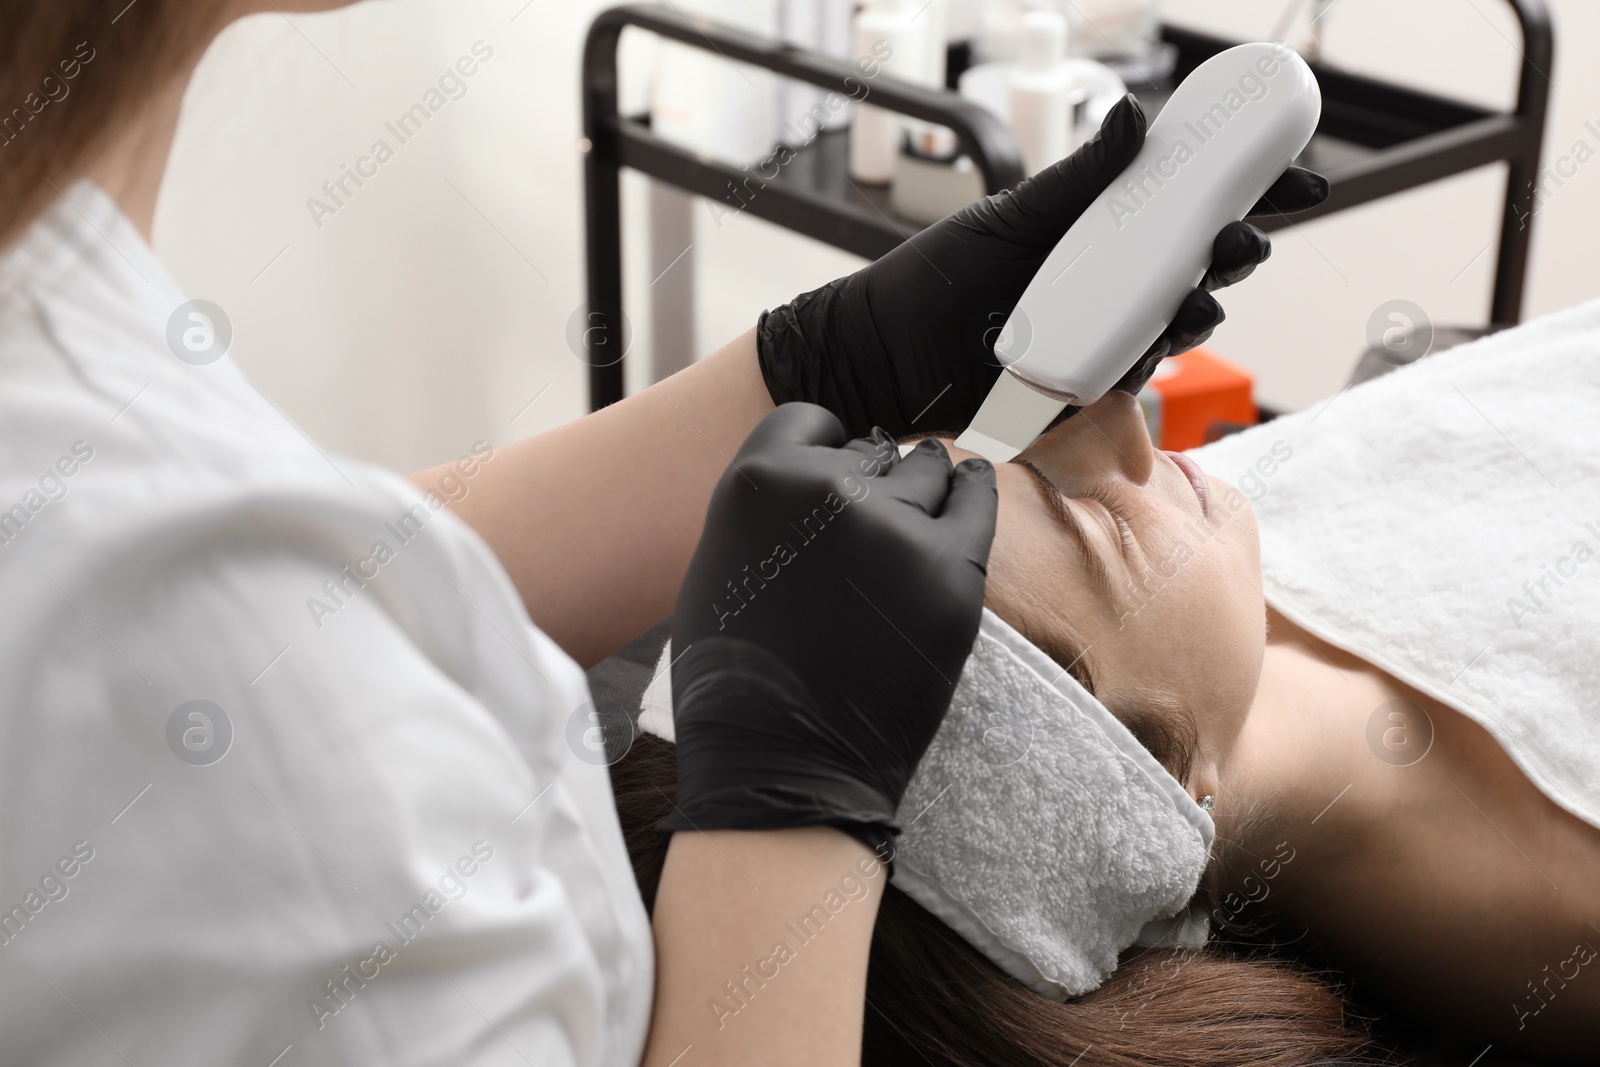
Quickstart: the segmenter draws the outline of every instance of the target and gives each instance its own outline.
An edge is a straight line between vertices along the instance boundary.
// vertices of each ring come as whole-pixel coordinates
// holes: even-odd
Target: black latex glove
[[[660,829],[767,829],[820,824],[839,826],[883,852],[895,831],[894,814],[912,774],[943,719],[979,626],[997,506],[994,469],[987,461],[970,460],[953,469],[945,449],[927,440],[901,460],[893,440],[882,434],[848,443],[839,419],[814,404],[787,404],[770,413],[754,430],[713,493],[703,534],[681,590],[672,622],[672,684],[679,784],[675,812]]]
[[[758,328],[759,363],[774,402],[802,400],[820,404],[837,414],[852,436],[878,424],[895,436],[920,431],[965,429],[1000,372],[992,347],[1001,327],[1045,258],[1086,208],[1136,156],[1145,138],[1146,117],[1131,94],[1113,108],[1096,135],[1070,156],[1014,188],[969,205],[907,241],[871,265],[762,315]],[[1268,235],[1245,221],[1224,226],[1214,241],[1212,265],[1199,287],[1187,296],[1169,327],[1118,387],[1136,392],[1163,358],[1203,343],[1225,315],[1209,291],[1241,281],[1271,254]],[[1291,213],[1308,209],[1327,199],[1327,180],[1311,171],[1290,166],[1252,209],[1250,215]]]

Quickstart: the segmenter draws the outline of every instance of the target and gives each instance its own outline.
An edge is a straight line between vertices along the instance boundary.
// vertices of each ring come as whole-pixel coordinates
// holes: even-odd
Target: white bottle
[[[785,144],[795,148],[804,147],[820,130],[816,116],[828,115],[827,110],[819,108],[828,93],[826,89],[786,77],[779,82],[778,99],[780,138]],[[821,31],[822,7],[813,0],[778,0],[780,39],[786,44],[812,51],[821,51]]]
[[[989,6],[989,0],[947,0],[946,23],[946,41],[951,43],[968,42],[976,44],[980,36],[984,9]]]
[[[946,84],[947,56],[949,41],[949,0],[921,0],[914,15],[917,22],[926,24],[918,27],[925,51],[919,79],[934,87],[942,87]]]
[[[1014,62],[1020,57],[1021,21],[1030,7],[1021,0],[985,0],[979,19],[976,57],[981,63]]]
[[[1067,18],[1058,11],[1029,11],[1022,20],[1021,60],[1010,72],[1010,122],[1021,152],[1026,172],[1031,176],[1066,156],[1072,142],[1072,114],[1076,84],[1066,59],[1068,30]]]
[[[842,59],[852,59],[853,37],[852,21],[855,13],[855,0],[809,0],[820,7],[819,49],[826,55]]]
[[[1242,218],[1309,142],[1320,116],[1320,90],[1308,65],[1283,44],[1255,43],[1229,48],[1203,63],[1184,80],[1149,127],[1144,144],[1133,162],[1095,199],[1047,257],[1009,317],[995,346],[1005,369],[958,443],[996,462],[1005,462],[1027,447],[1068,404],[1087,406],[1100,398],[1127,373],[1172,320],[1187,293],[1199,282],[1210,262],[1215,236],[1227,223]]]
[[[1070,20],[1078,54],[1116,66],[1140,69],[1160,42],[1160,23],[1159,0],[1075,0],[1064,6]]]
[[[876,0],[856,17],[853,53],[857,61],[878,69],[872,78],[884,73],[914,81],[927,82],[926,65],[929,50],[912,0]],[[888,184],[892,178],[900,141],[901,119],[896,113],[863,102],[858,108],[850,133],[849,175],[856,181],[873,184]],[[867,88],[866,100],[871,98],[872,79],[864,75],[860,79]]]
[[[767,158],[779,136],[778,80],[770,71],[731,62],[713,52],[666,40],[661,41],[651,108],[652,132],[668,141],[741,167]],[[704,15],[733,24],[752,33],[773,37],[779,32],[777,0],[681,0],[690,15]]]

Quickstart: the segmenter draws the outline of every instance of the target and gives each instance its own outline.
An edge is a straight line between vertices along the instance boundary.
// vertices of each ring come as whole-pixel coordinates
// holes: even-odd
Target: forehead
[[[1000,498],[1000,512],[996,535],[996,547],[990,559],[1003,569],[1019,560],[1007,558],[1020,555],[1024,570],[1054,572],[1061,578],[1083,579],[1091,573],[1088,557],[1092,551],[1080,521],[1071,515],[1056,514],[1062,508],[1052,508],[1046,499],[1047,495],[1059,495],[1041,483],[1040,478],[1025,465],[1014,461],[994,464]],[[934,435],[945,448],[953,463],[981,457],[976,453],[956,445],[951,437]],[[1076,532],[1066,528],[1076,526]]]
[[[1037,489],[1032,485],[1030,476],[1017,464],[1008,462],[994,464],[1002,494],[1007,495],[1019,491],[1026,497],[1038,497]],[[933,438],[945,447],[953,464],[958,464],[966,460],[982,458],[979,454],[956,445],[953,438],[934,434]]]
[[[959,463],[967,459],[980,458],[978,454],[955,444],[954,438],[936,436],[935,438],[945,447],[953,463]]]

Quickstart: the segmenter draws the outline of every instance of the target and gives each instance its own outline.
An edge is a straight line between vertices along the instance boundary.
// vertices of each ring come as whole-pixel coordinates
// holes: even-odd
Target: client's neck
[[[1273,612],[1270,635],[1256,696],[1236,748],[1221,771],[1222,789],[1215,806],[1220,846],[1213,876],[1220,898],[1262,902],[1278,888],[1305,883],[1349,860],[1382,826],[1382,790],[1374,787],[1385,766],[1367,744],[1369,720],[1395,696],[1391,680],[1363,660],[1316,640]],[[1228,918],[1260,922],[1275,907],[1248,905],[1244,916],[1228,914]]]

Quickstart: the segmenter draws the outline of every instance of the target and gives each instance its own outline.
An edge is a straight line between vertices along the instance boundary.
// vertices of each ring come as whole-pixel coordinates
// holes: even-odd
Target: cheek
[[[1222,608],[1242,600],[1249,611],[1259,613],[1261,581],[1259,536],[1252,505],[1244,494],[1228,483],[1214,479],[1213,535],[1207,546],[1208,568],[1215,572],[1213,587],[1208,593]]]
[[[1220,535],[1241,548],[1248,548],[1248,558],[1259,563],[1259,542],[1256,520],[1251,502],[1246,495],[1230,483],[1215,478],[1213,485],[1215,496],[1214,511],[1221,512]]]
[[[1259,542],[1253,516],[1247,503],[1219,529],[1208,559],[1202,595],[1211,650],[1210,671],[1213,689],[1213,719],[1217,732],[1233,737],[1253,700],[1265,652],[1265,605],[1261,589]]]
[[[1230,632],[1241,629],[1253,635],[1264,612],[1261,593],[1260,544],[1253,511],[1248,501],[1230,485],[1213,512],[1214,521],[1218,519],[1217,508],[1223,512],[1203,553],[1205,595],[1211,611],[1218,613]],[[1249,621],[1242,628],[1236,621],[1242,619]]]
[[[1191,534],[1181,547],[1169,547],[1165,558],[1184,562],[1168,568],[1145,604],[1125,619],[1120,631],[1106,634],[1096,648],[1116,648],[1121,674],[1159,692],[1193,712],[1205,748],[1216,751],[1229,745],[1251,703],[1259,677],[1265,646],[1265,609],[1260,590],[1259,549],[1248,505],[1209,532],[1203,543]]]

